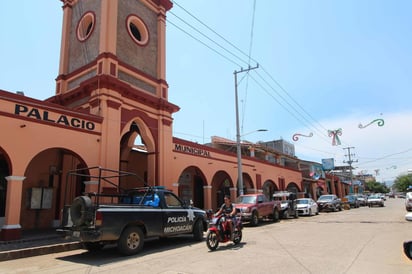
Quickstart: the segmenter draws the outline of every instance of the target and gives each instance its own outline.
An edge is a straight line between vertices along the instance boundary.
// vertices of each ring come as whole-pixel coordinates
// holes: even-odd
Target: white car
[[[309,216],[313,215],[317,215],[319,214],[318,205],[313,199],[309,198],[298,198],[300,199],[296,199],[297,209],[299,215],[309,215]]]
[[[370,207],[377,205],[376,206],[384,207],[384,201],[381,197],[380,195],[376,194],[371,194],[367,199],[367,205]]]
[[[412,192],[407,192],[405,198],[405,207],[407,211],[412,211]]]

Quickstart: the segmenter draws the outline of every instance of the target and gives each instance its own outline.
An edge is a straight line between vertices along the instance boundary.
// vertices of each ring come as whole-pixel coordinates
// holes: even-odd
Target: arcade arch
[[[11,170],[12,170],[9,157],[5,151],[0,147],[0,225],[2,226],[4,223],[5,212],[7,193],[7,182],[6,177],[11,175]]]
[[[243,173],[243,192],[244,194],[251,193],[255,193],[255,188],[252,179],[249,174],[245,173]],[[237,182],[237,196],[241,195],[240,194],[239,182]]]
[[[211,185],[212,185],[211,202],[212,209],[215,211],[216,210],[223,204],[225,195],[231,195],[231,190],[234,186],[229,174],[224,171],[218,171],[213,177]]]
[[[178,186],[178,194],[185,202],[192,201],[194,206],[200,208],[204,208],[204,188],[207,184],[205,177],[203,173],[199,168],[194,166],[191,166],[184,169],[179,177]]]
[[[134,173],[141,179],[138,186],[135,181],[122,181],[122,188],[133,188],[143,186],[146,184],[154,185],[155,161],[154,153],[155,149],[154,140],[144,122],[139,119],[135,119],[130,125],[127,132],[122,135],[120,143],[120,158],[119,169]]]
[[[276,191],[278,191],[278,187],[277,186],[273,181],[269,180],[266,180],[262,187],[263,194],[270,200],[272,200],[273,194]]]
[[[298,193],[300,192],[299,186],[296,183],[292,182],[288,184],[286,188],[286,191],[292,192],[297,194]]]
[[[85,161],[78,155],[72,151],[64,148],[50,148],[40,152],[32,158],[27,167],[24,175],[26,179],[23,182],[20,216],[20,223],[23,229],[28,229],[49,228],[57,225],[60,215],[60,210],[64,205],[64,199],[71,200],[80,195],[85,191],[85,186],[81,177],[74,181],[67,182],[65,175],[68,171],[86,167]]]

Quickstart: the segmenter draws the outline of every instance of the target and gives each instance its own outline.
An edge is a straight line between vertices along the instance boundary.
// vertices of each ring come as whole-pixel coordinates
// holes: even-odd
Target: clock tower
[[[160,184],[168,180],[167,176],[172,149],[172,114],[180,108],[168,101],[168,86],[165,75],[165,44],[166,12],[173,7],[171,0],[61,0],[63,4],[63,21],[59,72],[56,82],[56,94],[47,100],[73,109],[103,117],[100,140],[101,146],[96,164],[105,168],[133,171],[141,175],[150,184]],[[139,168],[129,166],[132,149],[136,147],[135,142],[137,138],[141,139],[144,153],[143,157],[139,156]]]

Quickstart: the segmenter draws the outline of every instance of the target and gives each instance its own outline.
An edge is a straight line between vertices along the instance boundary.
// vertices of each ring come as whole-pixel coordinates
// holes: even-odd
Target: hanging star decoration
[[[328,136],[331,137],[332,137],[332,145],[334,146],[341,145],[341,142],[338,136],[341,136],[342,134],[342,129],[340,128],[336,130],[328,130]]]
[[[312,137],[313,135],[313,133],[311,132],[307,135],[301,134],[299,133],[295,133],[292,138],[294,142],[295,141],[298,141],[299,139],[298,135],[299,136],[306,137]]]
[[[378,123],[376,124],[381,127],[382,126],[384,125],[384,120],[382,119],[376,119],[372,121],[371,122],[364,126],[360,123],[358,127],[361,129],[365,128],[374,123]]]

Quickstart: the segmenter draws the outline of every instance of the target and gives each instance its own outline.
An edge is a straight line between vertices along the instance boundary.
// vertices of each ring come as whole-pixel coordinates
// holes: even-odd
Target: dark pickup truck
[[[78,240],[83,243],[84,247],[90,251],[98,250],[109,244],[117,244],[118,250],[125,255],[132,255],[137,253],[143,248],[144,240],[150,237],[165,237],[182,234],[193,234],[195,240],[201,241],[207,228],[207,219],[205,211],[188,205],[177,197],[174,193],[162,187],[144,187],[125,190],[118,187],[113,181],[119,180],[123,177],[134,175],[126,172],[106,170],[99,167],[98,172],[92,171],[78,170],[69,172],[68,176],[86,176],[97,185],[98,192],[85,193],[75,198],[72,203],[64,206],[61,225],[58,231],[67,237]],[[109,184],[111,187],[111,194],[105,194],[101,189],[107,189]],[[99,173],[95,176],[83,174],[84,173]]]

